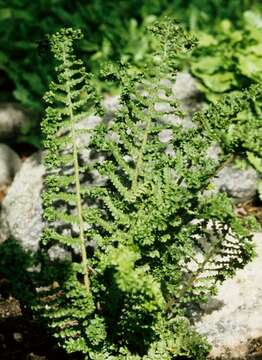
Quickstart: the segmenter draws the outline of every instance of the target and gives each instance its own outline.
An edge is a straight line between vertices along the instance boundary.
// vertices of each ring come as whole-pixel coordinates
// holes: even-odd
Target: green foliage
[[[262,174],[262,161],[261,157],[262,147],[262,126],[261,122],[262,110],[262,87],[260,83],[257,85],[253,85],[247,90],[242,91],[240,94],[232,93],[221,98],[220,101],[210,105],[208,109],[202,113],[196,114],[195,119],[198,122],[204,127],[211,138],[215,138],[226,154],[230,154],[234,156],[240,156],[250,163],[256,169],[258,173]],[[261,199],[261,180],[258,185],[258,191]]]
[[[217,104],[210,107],[205,116],[213,118],[211,126],[212,132],[216,131],[217,139],[225,151],[244,158],[261,174],[262,128],[261,124],[262,104],[261,94],[262,52],[262,18],[259,12],[246,11],[241,22],[235,25],[227,19],[222,21],[212,33],[202,32],[199,36],[199,45],[192,57],[191,71],[199,81],[199,87],[205,95],[207,100]],[[220,97],[230,93],[231,95],[223,99]],[[259,193],[261,198],[261,185],[259,185]],[[244,90],[252,85],[251,90]]]
[[[247,11],[244,14],[242,23],[235,26],[230,20],[226,19],[219,23],[213,32],[206,32],[199,33],[199,45],[194,53],[191,68],[192,73],[201,81],[201,89],[209,100],[213,101],[219,97],[223,93],[234,91],[240,91],[244,88],[246,88],[252,84],[261,82],[262,64],[262,17],[258,13]]]
[[[79,45],[78,52],[87,58],[89,68],[98,76],[97,63],[107,60],[128,60],[136,67],[142,67],[143,63],[150,55],[153,49],[152,38],[145,30],[154,17],[158,17],[168,13],[174,15],[188,27],[195,29],[214,26],[214,19],[229,18],[236,22],[241,16],[242,12],[259,3],[258,1],[244,0],[202,0],[199,8],[199,0],[181,1],[183,0],[148,0],[140,1],[136,0],[120,1],[116,7],[114,0],[92,0],[87,3],[79,2],[69,2],[65,0],[40,0],[36,1],[24,0],[0,0],[0,32],[1,36],[0,67],[1,78],[0,83],[7,91],[1,93],[1,100],[8,100],[12,96],[25,106],[39,113],[42,109],[42,105],[39,100],[42,94],[46,90],[52,74],[53,65],[48,56],[45,34],[53,33],[63,26],[81,27],[86,37]],[[96,86],[105,87],[102,83],[96,80]]]
[[[88,268],[84,243],[84,215],[81,200],[81,191],[85,190],[80,188],[80,179],[83,169],[79,163],[79,148],[77,144],[77,134],[82,133],[88,134],[88,130],[77,130],[77,123],[84,118],[90,115],[92,108],[98,101],[94,91],[90,85],[90,76],[86,73],[81,60],[77,60],[73,54],[72,49],[73,40],[81,38],[82,35],[80,31],[68,29],[54,35],[50,39],[52,47],[52,51],[59,64],[56,69],[59,75],[57,83],[51,82],[49,92],[46,93],[45,100],[49,105],[46,110],[46,116],[42,124],[42,130],[45,136],[44,145],[49,151],[45,159],[45,164],[49,173],[45,180],[49,190],[43,195],[43,201],[45,206],[45,218],[51,224],[57,220],[74,223],[79,229],[79,235],[73,238],[59,234],[54,230],[47,229],[47,231],[44,235],[44,239],[55,239],[59,240],[67,245],[75,246],[81,249],[85,287],[89,289]],[[63,204],[59,207],[54,208],[54,203],[59,201],[74,204],[77,215],[63,214]],[[72,174],[59,176],[60,170],[63,165],[68,167],[72,166]],[[58,130],[63,132],[62,137],[57,137]]]
[[[101,122],[92,130],[81,130],[81,119],[100,110],[97,96],[81,63],[73,54],[73,41],[80,38],[80,31],[64,29],[50,37],[53,52],[58,64],[56,68],[58,79],[57,83],[52,82],[45,98],[49,105],[42,125],[47,153],[45,161],[48,170],[43,197],[45,218],[48,223],[43,239],[45,243],[58,243],[72,249],[75,258],[67,272],[67,278],[54,289],[50,287],[41,292],[39,304],[35,307],[42,315],[62,346],[69,352],[81,352],[86,359],[172,360],[175,356],[185,355],[194,359],[204,359],[209,349],[208,345],[190,326],[186,319],[193,305],[206,300],[210,294],[214,294],[218,283],[235,273],[236,269],[243,267],[254,255],[250,234],[242,220],[236,218],[230,200],[224,195],[207,195],[205,191],[213,177],[225,160],[224,156],[216,162],[208,158],[208,150],[217,136],[212,136],[212,127],[218,117],[228,112],[228,118],[234,118],[238,112],[231,114],[225,105],[209,116],[202,114],[198,116],[194,126],[187,128],[168,120],[170,115],[183,116],[178,103],[173,97],[170,84],[174,81],[180,55],[192,48],[194,41],[171,18],[150,27],[158,47],[150,63],[153,68],[134,71],[126,65],[113,66],[104,72],[104,77],[118,80],[121,90],[121,106],[113,121],[108,124]],[[80,163],[81,148],[77,137],[85,131],[92,137],[89,148],[94,156],[92,161],[84,165]],[[95,170],[103,179],[102,184],[85,183]],[[160,133],[167,131],[172,135],[169,144],[160,141]],[[205,121],[205,131],[196,125],[200,120]],[[90,252],[86,250],[91,243],[95,244]],[[170,154],[170,145],[175,153]]]
[[[259,170],[259,160],[254,157],[261,157],[262,144],[261,107],[262,100],[261,95],[262,86],[260,85],[254,85],[238,94],[232,93],[220,98],[220,101],[210,105],[208,109],[196,115],[195,117],[207,131],[210,137],[215,137],[226,153],[242,154],[246,154],[250,162]]]
[[[14,98],[27,107],[38,112],[43,108],[39,100],[51,79],[53,65],[48,56],[48,46],[45,34],[54,32],[63,26],[81,27],[86,32],[86,39],[81,42],[79,51],[89,56],[89,65],[94,70],[97,62],[118,57],[120,53],[127,57],[133,57],[135,63],[143,57],[148,48],[147,39],[142,38],[146,24],[150,21],[149,14],[145,13],[140,27],[140,21],[143,5],[140,1],[122,2],[116,7],[114,1],[99,1],[95,0],[84,4],[77,2],[69,4],[66,0],[41,0],[34,2],[27,0],[18,1],[14,0],[7,1],[0,0],[0,24],[1,42],[0,61],[1,79],[2,85],[13,91]],[[126,47],[126,52],[121,50]]]

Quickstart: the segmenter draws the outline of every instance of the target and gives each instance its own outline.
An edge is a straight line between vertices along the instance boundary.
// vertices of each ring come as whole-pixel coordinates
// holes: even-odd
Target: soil
[[[244,217],[249,215],[253,215],[261,226],[262,228],[262,202],[258,199],[257,199],[253,202],[248,202],[240,204],[239,204],[235,207],[235,211],[238,216],[240,217]]]
[[[68,360],[73,358],[68,356],[62,351],[57,348],[52,340],[40,326],[35,321],[31,319],[29,315],[23,314],[19,301],[11,297],[7,299],[0,299],[0,359],[3,360],[60,360]]]

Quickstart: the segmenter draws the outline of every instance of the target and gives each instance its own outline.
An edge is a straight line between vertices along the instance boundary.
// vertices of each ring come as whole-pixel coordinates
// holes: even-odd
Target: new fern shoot
[[[61,345],[69,352],[78,352],[86,359],[170,360],[184,355],[194,359],[205,359],[210,346],[190,326],[187,319],[195,305],[207,299],[209,295],[215,293],[217,284],[246,264],[254,256],[250,234],[240,219],[236,218],[230,201],[224,194],[208,195],[206,191],[211,179],[226,158],[213,161],[207,155],[213,140],[209,131],[207,136],[196,120],[190,128],[175,120],[183,115],[172,93],[172,83],[175,79],[179,55],[192,49],[195,40],[184,32],[176,22],[166,19],[151,29],[159,45],[150,65],[136,72],[121,64],[109,67],[104,74],[104,78],[117,79],[121,86],[120,108],[110,123],[100,122],[94,129],[79,130],[82,119],[100,111],[99,101],[82,64],[73,54],[73,42],[81,36],[78,30],[64,29],[50,37],[52,50],[57,61],[57,82],[50,85],[50,90],[45,97],[49,105],[42,126],[45,138],[47,174],[43,196],[45,218],[48,224],[43,237],[45,243],[56,243],[71,249],[73,261],[69,263],[67,278],[54,289],[50,288],[41,294],[38,307]],[[93,160],[83,164],[80,155],[82,150],[77,137],[85,131],[91,138],[88,148],[93,155]],[[104,181],[98,183],[85,181],[95,170]],[[163,134],[168,135],[168,140],[163,140]]]

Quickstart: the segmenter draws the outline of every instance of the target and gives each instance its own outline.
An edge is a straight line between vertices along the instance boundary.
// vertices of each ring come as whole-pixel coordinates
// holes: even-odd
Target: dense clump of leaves
[[[228,17],[234,21],[241,17],[242,12],[259,3],[259,1],[243,0],[233,0],[229,2],[224,0],[203,0],[200,9],[198,0],[185,1],[179,0],[168,1],[164,0],[146,0],[142,2],[137,0],[122,1],[116,6],[114,0],[92,0],[87,3],[73,2],[62,0],[39,0],[35,2],[28,0],[0,0],[0,31],[1,37],[0,68],[1,75],[0,84],[5,87],[5,92],[1,92],[1,99],[9,100],[12,96],[22,104],[27,107],[38,112],[42,110],[42,105],[39,101],[39,97],[47,88],[53,66],[48,58],[47,42],[45,37],[46,33],[53,33],[63,26],[79,27],[85,32],[86,38],[81,43],[78,50],[88,58],[88,64],[92,71],[97,73],[97,63],[106,60],[127,59],[136,66],[140,67],[152,51],[151,38],[145,30],[147,26],[152,20],[152,16],[158,17],[167,12],[174,15],[187,26],[193,29],[205,26],[213,26],[214,17],[221,18]],[[33,66],[35,72],[31,71]]]
[[[200,87],[210,101],[218,100],[220,95],[226,93],[234,91],[235,92],[239,91],[253,84],[261,82],[262,60],[261,50],[262,46],[262,18],[259,12],[254,12],[248,11],[244,13],[242,21],[235,26],[228,18],[220,22],[212,31],[198,32],[199,43],[192,60],[191,69],[192,73],[201,81]]]
[[[67,274],[67,278],[55,287],[41,290],[38,308],[67,352],[81,352],[86,359],[119,359],[170,360],[182,354],[195,359],[204,359],[209,348],[205,341],[190,327],[187,318],[193,305],[206,300],[208,296],[216,291],[217,283],[234,274],[235,270],[244,266],[253,256],[251,237],[241,220],[234,215],[231,202],[225,195],[207,195],[206,190],[212,177],[221,166],[225,158],[221,158],[216,162],[208,158],[208,151],[215,138],[195,124],[190,127],[183,126],[182,113],[172,93],[172,83],[175,79],[178,56],[192,48],[195,41],[172,20],[168,19],[152,26],[151,31],[159,45],[152,64],[153,68],[134,72],[125,66],[112,66],[104,73],[105,77],[118,79],[121,87],[121,106],[112,122],[99,124],[92,130],[89,148],[94,155],[92,162],[82,165],[80,161],[81,150],[77,136],[87,130],[81,130],[81,120],[98,107],[96,97],[80,61],[75,59],[73,52],[73,41],[80,36],[78,31],[68,29],[51,36],[52,51],[59,63],[57,68],[58,82],[52,83],[45,99],[50,103],[42,126],[47,150],[45,162],[48,169],[43,197],[45,208],[44,214],[48,224],[44,234],[44,242],[57,242],[72,249],[75,255]],[[94,171],[104,180],[86,185],[85,177],[90,177]],[[93,245],[92,251],[86,252],[92,241]]]
[[[199,81],[199,87],[205,95],[207,100],[214,103],[203,116],[212,118],[211,131],[216,133],[218,142],[224,150],[234,156],[241,157],[250,163],[262,175],[262,161],[261,157],[262,145],[261,141],[262,137],[261,114],[262,110],[261,83],[262,58],[261,54],[262,44],[262,18],[259,12],[246,11],[243,16],[243,20],[235,26],[228,19],[221,22],[212,33],[199,33],[199,45],[194,53],[190,67],[193,74]],[[251,89],[244,91],[245,88],[251,88]],[[223,98],[225,94],[229,95]],[[258,188],[261,189],[261,183]]]
[[[219,143],[225,154],[230,154],[232,156],[245,158],[258,172],[262,174],[262,161],[261,157],[262,147],[262,125],[261,121],[262,111],[262,87],[260,83],[256,85],[252,85],[249,89],[243,90],[240,94],[232,93],[221,98],[220,101],[210,105],[208,109],[196,115],[195,120],[199,122],[209,136],[214,139]]]

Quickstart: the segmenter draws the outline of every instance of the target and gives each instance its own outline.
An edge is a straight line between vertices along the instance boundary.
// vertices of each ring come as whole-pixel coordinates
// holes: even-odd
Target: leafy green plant
[[[143,34],[143,23],[141,32],[136,28],[140,28],[140,20],[143,4],[138,1],[122,2],[116,7],[114,1],[92,1],[87,4],[73,3],[69,4],[66,0],[40,0],[36,3],[28,0],[12,0],[8,1],[0,0],[0,23],[1,43],[0,60],[1,84],[8,90],[3,100],[8,100],[11,96],[10,92],[14,93],[13,97],[25,106],[39,113],[42,109],[42,105],[39,99],[47,88],[52,74],[53,64],[47,59],[48,45],[44,34],[56,32],[62,26],[73,26],[82,28],[85,32],[86,38],[80,45],[78,51],[88,56],[90,65],[94,73],[97,62],[115,58],[121,54],[125,53],[124,49],[127,44],[127,56],[133,55],[137,58],[136,50],[147,49],[146,41],[142,40],[140,35],[136,42],[133,35]],[[144,13],[143,20],[147,18],[151,13]],[[137,44],[141,40],[143,44],[140,48]]]
[[[50,91],[44,96],[49,105],[42,125],[47,153],[45,160],[47,171],[43,196],[45,218],[48,223],[43,238],[45,243],[57,243],[71,249],[74,255],[65,280],[53,287],[42,289],[37,309],[53,331],[59,342],[68,352],[80,352],[85,359],[119,359],[170,360],[177,356],[184,355],[194,359],[205,359],[210,346],[190,327],[188,317],[194,304],[204,301],[216,291],[217,284],[246,264],[253,256],[251,236],[243,221],[235,217],[230,200],[222,194],[208,196],[205,191],[212,177],[223,164],[224,156],[216,162],[208,158],[208,150],[214,140],[207,129],[207,135],[196,125],[190,128],[175,124],[168,120],[170,115],[182,116],[178,103],[173,97],[170,84],[175,78],[179,54],[185,53],[193,47],[194,40],[171,19],[153,25],[151,30],[159,45],[153,59],[154,66],[149,72],[146,67],[140,71],[131,71],[127,65],[111,66],[104,73],[104,77],[109,79],[116,78],[121,85],[121,106],[113,121],[108,124],[100,123],[92,130],[81,129],[81,120],[90,114],[100,110],[98,99],[80,60],[73,55],[73,41],[80,38],[80,31],[65,28],[51,37],[52,50],[57,61],[58,82],[50,84]],[[81,164],[78,136],[86,132],[91,135],[90,150],[94,160]],[[96,171],[104,181],[86,185],[85,180],[93,176]],[[169,143],[161,141],[161,134],[169,132],[170,138]],[[213,119],[206,118],[207,123]]]
[[[167,1],[167,0],[122,1],[116,6],[114,0],[90,0],[88,4],[77,2],[70,3],[65,0],[39,0],[35,2],[28,0],[0,0],[0,29],[1,39],[0,62],[1,85],[7,90],[1,93],[1,100],[15,99],[38,114],[42,111],[43,104],[39,100],[42,94],[47,88],[51,77],[53,66],[46,54],[48,53],[45,34],[53,33],[63,26],[69,26],[81,28],[85,34],[85,38],[80,44],[77,52],[87,58],[89,68],[98,76],[97,69],[97,63],[106,60],[118,60],[122,57],[127,58],[136,66],[143,66],[143,62],[151,53],[151,37],[145,31],[146,26],[153,16],[159,17],[166,13],[174,15],[188,27],[195,29],[213,26],[214,17],[219,19],[227,17],[235,21],[241,17],[243,11],[250,9],[252,5],[257,5],[259,1],[243,0],[203,0],[199,10],[199,0],[186,1],[178,0]],[[97,86],[102,86],[102,82],[97,80]]]
[[[243,90],[240,94],[232,93],[226,96],[221,97],[219,102],[210,105],[208,109],[196,115],[195,120],[199,122],[201,127],[205,128],[207,134],[219,143],[225,154],[245,159],[245,163],[248,162],[262,175],[262,162],[261,158],[262,144],[262,127],[261,123],[262,109],[262,84],[256,85],[252,85],[249,89]],[[259,181],[258,188],[259,194],[261,186]]]
[[[216,130],[217,138],[221,146],[228,154],[231,150],[231,154],[243,158],[253,166],[258,172],[262,174],[260,165],[262,145],[261,140],[262,136],[261,117],[262,106],[261,87],[254,84],[261,84],[262,56],[262,18],[259,12],[246,11],[243,16],[243,20],[235,26],[227,19],[222,21],[213,33],[203,32],[199,34],[199,45],[192,58],[191,71],[199,81],[199,87],[209,102],[219,102],[208,110],[208,116],[213,117],[214,109],[218,109],[218,117],[212,125],[212,131]],[[253,85],[252,89],[247,91],[242,90]],[[226,94],[232,94],[224,99],[220,98]],[[220,111],[223,107],[223,117]]]
[[[261,82],[262,58],[261,52],[262,46],[262,19],[260,15],[250,11],[244,13],[242,24],[235,27],[230,20],[226,19],[219,23],[215,31],[210,33],[206,32],[199,33],[199,45],[194,53],[191,68],[192,73],[200,80],[200,88],[205,94],[208,100],[214,101],[222,94],[234,91],[240,91],[244,88],[246,88],[252,84]]]

